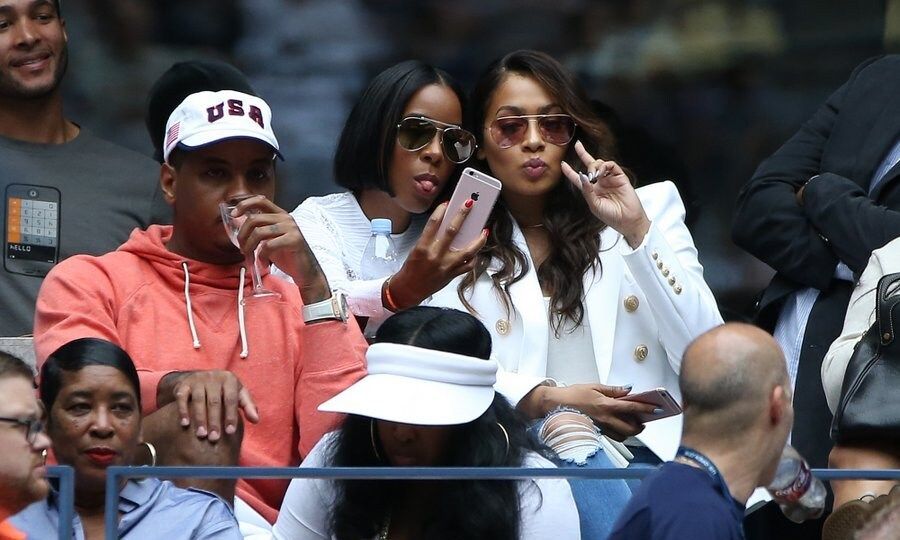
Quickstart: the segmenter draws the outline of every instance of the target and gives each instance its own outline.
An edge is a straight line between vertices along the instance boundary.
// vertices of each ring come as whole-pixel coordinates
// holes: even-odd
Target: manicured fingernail
[[[186,427],[190,425],[190,423],[189,419],[185,417],[181,419],[181,425],[182,427]]]
[[[470,198],[471,199],[467,199],[464,206],[467,208],[471,208],[473,206],[474,202],[474,200]]]
[[[486,238],[488,238],[490,235],[490,229],[486,228],[482,230]]]
[[[229,435],[236,433],[236,429],[234,425],[227,425],[225,429],[226,434],[230,434]]]
[[[661,408],[655,408],[652,413],[657,415],[662,413],[665,411]]]
[[[196,432],[198,437],[204,437],[207,435],[207,431],[205,427],[202,426],[198,428]]]

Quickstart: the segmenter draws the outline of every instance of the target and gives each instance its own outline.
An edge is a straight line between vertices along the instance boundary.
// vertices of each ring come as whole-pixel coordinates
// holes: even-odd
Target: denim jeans
[[[625,480],[604,480],[570,479],[569,481],[580,519],[581,537],[586,540],[605,540],[609,535],[615,522],[631,496],[631,491]],[[581,467],[604,468],[616,468],[613,463],[602,448],[597,448],[596,452],[586,458],[584,463],[579,464],[572,460],[557,459],[556,463],[560,468]],[[530,430],[537,438],[543,423],[541,419]]]

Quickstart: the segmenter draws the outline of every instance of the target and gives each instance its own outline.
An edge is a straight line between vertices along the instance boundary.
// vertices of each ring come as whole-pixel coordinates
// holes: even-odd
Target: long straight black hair
[[[466,96],[460,85],[445,71],[417,60],[408,60],[389,67],[374,77],[352,109],[342,131],[334,157],[334,170],[335,180],[338,185],[356,193],[366,189],[377,189],[393,195],[390,185],[389,171],[397,133],[397,126],[410,99],[422,88],[435,84],[449,87],[458,98],[464,115],[466,110]]]
[[[440,481],[432,513],[423,530],[416,537],[432,540],[470,539],[513,540],[519,538],[520,506],[518,483],[511,480],[485,480],[481,481]],[[527,433],[527,425],[505,398],[497,393],[491,406],[476,420],[456,427],[453,431],[446,466],[519,467],[529,451],[545,452]],[[491,335],[476,318],[458,310],[421,306],[404,311],[387,319],[377,332],[375,342],[397,343],[488,359],[491,351]],[[386,523],[394,505],[408,484],[401,481],[338,481],[337,498],[330,517],[331,532],[338,539],[345,540],[375,537]],[[330,457],[332,466],[388,466],[375,455],[371,438],[371,418],[350,414],[340,430]],[[504,425],[509,437],[508,451],[506,440],[497,423]]]

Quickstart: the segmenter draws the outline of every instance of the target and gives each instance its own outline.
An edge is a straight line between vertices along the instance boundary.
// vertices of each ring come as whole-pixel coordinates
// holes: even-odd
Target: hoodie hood
[[[193,286],[236,291],[243,266],[238,264],[229,266],[207,263],[187,258],[168,250],[166,245],[172,236],[173,226],[153,225],[144,230],[134,229],[127,241],[119,247],[118,251],[131,253],[149,262],[156,272],[167,282],[183,282],[183,263],[187,263],[190,270],[190,281]],[[269,273],[269,268],[260,266],[260,274],[264,276]],[[244,287],[251,287],[251,281],[249,275],[244,279]]]

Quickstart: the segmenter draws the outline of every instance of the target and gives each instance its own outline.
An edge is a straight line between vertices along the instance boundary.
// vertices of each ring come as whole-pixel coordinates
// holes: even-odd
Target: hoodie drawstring
[[[240,357],[243,359],[247,358],[249,351],[246,336],[246,331],[244,319],[244,303],[243,299],[244,291],[244,281],[246,269],[242,264],[240,272],[240,278],[238,292],[238,318],[242,349],[241,350]]]
[[[185,283],[184,288],[184,294],[186,302],[187,317],[192,337],[193,348],[198,350],[201,346],[193,319],[191,299],[189,292],[189,274],[187,262],[183,261],[182,266],[184,273],[184,279]]]
[[[246,333],[244,310],[244,281],[246,272],[246,268],[242,266],[240,272],[240,279],[237,294],[237,300],[238,318],[241,343],[241,350],[240,357],[243,359],[248,358],[249,350]],[[201,346],[194,321],[192,310],[192,306],[189,288],[190,282],[188,265],[186,261],[182,261],[182,267],[184,274],[184,294],[186,305],[187,316],[192,338],[193,346],[194,349],[199,349]]]

